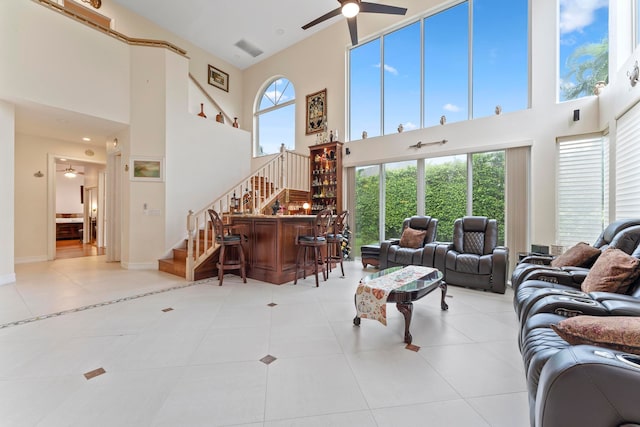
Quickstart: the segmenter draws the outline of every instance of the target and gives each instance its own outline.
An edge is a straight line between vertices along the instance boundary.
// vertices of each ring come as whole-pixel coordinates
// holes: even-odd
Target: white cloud
[[[265,91],[265,95],[270,99],[273,101],[278,101],[276,102],[281,103],[286,101],[290,98],[288,96],[284,96],[281,91],[277,90],[274,90],[270,91]]]
[[[384,67],[384,69],[385,71],[397,76],[399,74],[397,69],[389,65],[385,64]],[[379,63],[374,67],[379,68],[380,68],[380,64]]]
[[[563,34],[569,33],[575,31],[582,31],[583,28],[593,23],[595,16],[595,11],[600,8],[608,6],[609,0],[560,0],[560,32]]]
[[[448,103],[443,106],[443,108],[444,110],[452,112],[459,112],[461,108],[453,104]]]
[[[417,125],[410,121],[403,124],[404,131],[405,130],[410,130],[417,129],[418,127]]]

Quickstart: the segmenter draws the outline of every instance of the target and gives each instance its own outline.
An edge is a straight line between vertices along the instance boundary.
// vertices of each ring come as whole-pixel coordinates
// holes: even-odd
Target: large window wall
[[[401,236],[403,219],[415,215],[428,215],[438,219],[438,229],[437,240],[442,241],[452,241],[454,219],[469,215],[481,215],[496,219],[499,225],[499,243],[504,245],[505,215],[505,151],[467,154],[376,165],[356,168],[355,197],[355,250],[359,250],[361,245]]]
[[[396,133],[401,124],[404,130],[408,130],[529,108],[528,0],[469,0],[463,1],[351,49],[349,55],[349,140],[360,139],[365,130],[369,137]]]

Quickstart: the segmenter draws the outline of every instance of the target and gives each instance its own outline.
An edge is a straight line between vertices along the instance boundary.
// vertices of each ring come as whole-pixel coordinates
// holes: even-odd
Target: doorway
[[[50,230],[48,234],[48,260],[103,255],[105,251],[104,240],[100,233],[105,233],[99,220],[104,219],[104,200],[99,196],[104,194],[104,176],[106,164],[97,162],[89,162],[85,160],[50,154],[49,158],[48,207]]]

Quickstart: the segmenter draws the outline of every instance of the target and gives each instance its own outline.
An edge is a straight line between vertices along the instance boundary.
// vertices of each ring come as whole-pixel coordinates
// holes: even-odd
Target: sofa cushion
[[[580,242],[572,247],[556,258],[551,261],[551,265],[555,267],[573,266],[584,267],[589,267],[595,260],[599,256],[601,252],[598,248],[595,248],[584,242]]]
[[[552,324],[551,327],[559,336],[572,345],[585,344],[594,345],[636,354],[640,354],[640,317],[624,316],[590,316],[584,315],[570,318],[561,321],[557,324]]]
[[[426,230],[419,230],[408,227],[404,229],[399,243],[401,247],[406,248],[412,248],[416,249],[424,246],[424,239],[426,235]]]
[[[599,291],[625,293],[628,289],[629,285],[635,281],[640,273],[640,260],[625,253],[619,249],[608,247],[596,261],[585,278],[581,285],[581,290],[586,293]]]

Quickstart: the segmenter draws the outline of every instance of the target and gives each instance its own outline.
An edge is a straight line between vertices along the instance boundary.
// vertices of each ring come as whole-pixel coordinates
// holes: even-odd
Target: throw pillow
[[[640,354],[640,317],[614,316],[606,316],[604,317],[583,315],[569,318],[561,321],[556,325],[551,325],[551,327],[559,336],[572,345],[586,344],[604,347],[615,350],[637,354]]]
[[[571,266],[582,267],[588,267],[592,265],[596,258],[600,255],[601,251],[597,248],[595,248],[584,242],[580,242],[566,251],[551,262],[551,265],[555,267]]]
[[[413,248],[415,249],[423,247],[424,239],[426,235],[426,230],[419,230],[413,229],[408,227],[404,229],[399,244],[401,247],[408,248]]]
[[[625,293],[630,285],[637,279],[640,272],[639,268],[640,260],[627,254],[619,249],[610,247],[605,250],[596,261],[585,278],[581,285],[581,290],[586,293],[599,291],[610,292]]]

